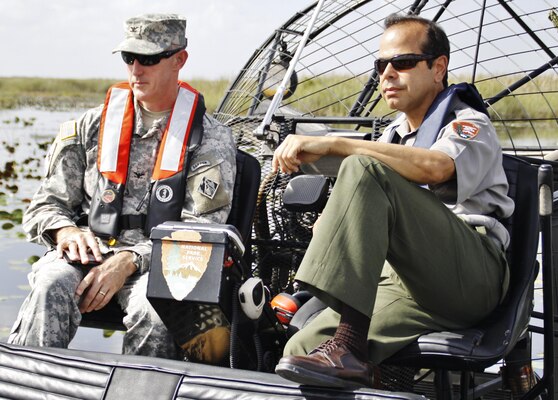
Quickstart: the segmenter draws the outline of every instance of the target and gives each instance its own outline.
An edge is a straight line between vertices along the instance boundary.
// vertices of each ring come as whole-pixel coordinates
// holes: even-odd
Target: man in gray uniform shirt
[[[336,386],[372,384],[371,363],[380,363],[425,332],[468,327],[488,316],[508,290],[508,269],[504,253],[509,241],[507,232],[497,219],[510,216],[515,205],[507,195],[508,185],[502,165],[502,154],[496,133],[477,94],[477,110],[462,100],[476,90],[465,84],[447,86],[447,70],[449,59],[449,42],[445,34],[435,23],[417,16],[391,15],[386,20],[375,66],[380,78],[381,92],[389,107],[402,113],[376,142],[329,137],[288,136],[275,152],[273,166],[285,172],[297,172],[301,163],[313,162],[325,155],[345,156],[332,194],[314,231],[314,236],[295,278],[329,307],[290,339],[275,372],[302,384]],[[459,88],[467,89],[456,96]]]
[[[67,347],[80,324],[81,314],[102,309],[114,296],[126,314],[123,322],[127,329],[123,342],[123,353],[178,358],[184,355],[146,298],[146,291],[152,243],[149,239],[150,228],[166,219],[208,223],[225,223],[230,210],[236,169],[236,147],[230,130],[206,114],[202,95],[177,78],[187,59],[185,30],[186,19],[174,14],[148,14],[126,20],[126,37],[113,52],[120,52],[128,72],[128,81],[111,87],[104,105],[87,111],[78,120],[64,123],[49,152],[46,176],[24,216],[23,226],[30,240],[48,246],[48,253],[34,264],[29,276],[31,291],[22,307],[9,339],[12,344]],[[213,349],[206,354],[223,356],[227,351],[228,337],[222,316],[218,310],[202,305],[192,307],[191,324],[191,340],[183,346],[188,358],[197,361],[217,363],[221,360],[206,357],[201,344],[223,346],[221,353]],[[188,137],[199,137],[201,131],[204,137],[191,156],[188,151]],[[79,219],[80,213],[89,217]]]

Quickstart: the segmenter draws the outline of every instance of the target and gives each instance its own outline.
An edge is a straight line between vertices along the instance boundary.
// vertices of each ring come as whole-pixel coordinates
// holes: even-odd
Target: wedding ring
[[[98,293],[103,296],[107,295],[106,294],[105,292],[101,291],[98,292]]]

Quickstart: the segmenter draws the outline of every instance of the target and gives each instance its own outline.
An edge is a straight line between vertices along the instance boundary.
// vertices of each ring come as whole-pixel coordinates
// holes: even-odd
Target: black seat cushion
[[[519,157],[504,155],[504,167],[509,183],[509,195],[515,200],[515,210],[512,216],[502,222],[510,232],[511,240],[507,253],[508,262],[510,269],[510,286],[506,298],[487,319],[473,328],[446,332],[434,332],[423,335],[416,341],[400,351],[384,363],[427,368],[441,368],[455,370],[464,370],[481,371],[498,361],[509,352],[526,331],[533,305],[533,284],[538,271],[536,257],[538,241],[538,189],[537,180],[538,168]]]

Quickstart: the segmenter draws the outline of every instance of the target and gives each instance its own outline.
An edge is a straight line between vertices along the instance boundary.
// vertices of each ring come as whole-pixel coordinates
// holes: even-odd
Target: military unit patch
[[[158,200],[163,203],[169,202],[173,197],[173,191],[171,187],[167,185],[162,185],[157,187],[155,195]]]
[[[479,127],[473,123],[467,121],[463,121],[457,120],[452,123],[452,127],[454,132],[458,135],[464,139],[472,139],[477,135],[479,131]]]
[[[213,199],[219,187],[219,183],[216,182],[208,178],[204,177],[203,177],[197,190],[200,193],[204,196],[210,198],[208,199]]]

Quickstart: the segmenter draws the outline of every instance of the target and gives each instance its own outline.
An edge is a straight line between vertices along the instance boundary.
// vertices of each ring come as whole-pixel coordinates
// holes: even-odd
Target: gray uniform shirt
[[[449,181],[429,187],[453,212],[472,225],[485,227],[488,235],[496,239],[506,247],[509,243],[509,234],[496,218],[505,218],[512,214],[514,207],[513,200],[507,196],[508,184],[502,164],[502,150],[494,127],[486,115],[473,109],[463,102],[459,102],[454,110],[455,119],[440,130],[436,141],[429,149],[440,151],[451,157],[455,161],[456,177]],[[401,144],[412,146],[416,138],[416,132],[410,132],[408,122],[403,114],[387,127],[379,141],[390,143],[396,131],[402,137]]]
[[[77,121],[71,121],[63,125],[48,153],[46,163],[46,178],[41,184],[23,218],[23,228],[29,240],[52,247],[53,242],[49,231],[68,226],[76,226],[75,219],[80,211],[89,212],[91,200],[100,176],[97,167],[97,147],[100,121],[103,105],[84,113]],[[206,114],[203,120],[204,136],[201,144],[194,153],[191,162],[181,220],[186,221],[208,223],[225,223],[230,212],[236,169],[236,146],[230,129]],[[140,108],[136,102],[135,111],[135,126],[130,153],[130,160],[122,211],[123,215],[147,214],[148,201],[142,201],[148,192],[153,168],[168,116],[155,121],[151,127],[143,125]],[[131,250],[142,255],[141,273],[148,271],[151,242],[141,229],[122,230],[117,240],[117,244],[110,249],[114,251]],[[217,191],[211,200],[199,187],[203,177],[219,184]]]

